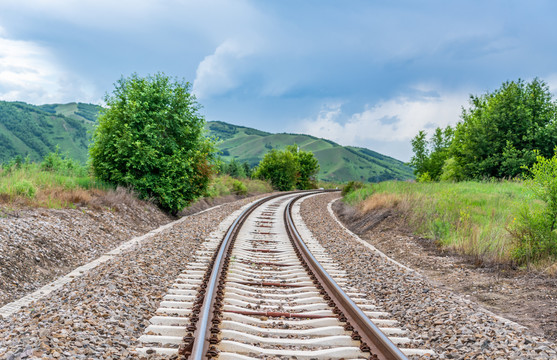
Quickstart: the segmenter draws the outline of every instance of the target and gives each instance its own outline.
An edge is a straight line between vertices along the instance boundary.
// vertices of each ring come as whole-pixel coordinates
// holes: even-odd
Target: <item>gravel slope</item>
[[[72,269],[96,258],[125,241],[173,220],[151,204],[127,199],[130,204],[121,203],[111,209],[95,209],[86,207],[75,209],[32,209],[10,210],[0,207],[0,306],[19,298],[60,276],[67,273]]]
[[[512,324],[503,323],[477,306],[446,290],[437,288],[423,276],[406,270],[378,256],[362,245],[356,242],[330,215],[326,205],[339,194],[326,194],[310,198],[304,201],[301,208],[302,217],[314,235],[330,253],[335,260],[344,265],[345,270],[350,274],[351,284],[366,293],[383,309],[388,312],[410,331],[410,337],[418,340],[420,347],[433,349],[438,353],[434,358],[447,359],[557,359],[556,345],[541,338],[532,335]]]
[[[128,251],[101,265],[57,291],[6,319],[0,320],[0,358],[12,359],[27,358],[101,358],[116,359],[133,357],[132,349],[138,345],[136,340],[143,332],[168,287],[184,268],[198,246],[207,236],[228,214],[255,199],[250,198],[223,205],[216,209],[189,217],[184,221],[156,235],[142,243],[141,247]]]

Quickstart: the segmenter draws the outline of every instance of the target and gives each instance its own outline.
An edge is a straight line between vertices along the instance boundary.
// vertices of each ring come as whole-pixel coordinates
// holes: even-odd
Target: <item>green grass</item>
[[[18,166],[14,165],[10,167],[0,169],[0,202],[6,204],[16,204],[34,207],[57,208],[71,207],[76,203],[87,203],[91,198],[89,191],[113,189],[112,187],[95,179],[82,169],[76,169],[72,171],[65,170],[61,171],[44,170],[40,163],[25,163]]]
[[[207,196],[205,197],[213,198],[231,195],[239,195],[254,194],[269,193],[273,191],[273,190],[269,182],[256,179],[236,179],[227,175],[220,175],[213,178],[206,192]]]
[[[395,182],[391,181],[366,186],[347,195],[344,200],[349,204],[356,205],[364,209],[377,208],[376,204],[384,204],[387,198],[386,204],[397,208],[403,212],[410,226],[417,234],[437,241],[441,246],[455,250],[461,253],[475,256],[480,261],[507,262],[511,261],[511,253],[515,245],[511,236],[507,230],[516,221],[516,217],[522,207],[527,204],[534,209],[543,206],[540,202],[533,199],[522,183],[505,181],[499,182],[426,183]]]

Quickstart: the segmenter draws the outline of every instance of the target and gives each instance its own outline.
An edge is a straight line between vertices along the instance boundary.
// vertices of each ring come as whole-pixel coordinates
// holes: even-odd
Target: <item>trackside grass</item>
[[[417,183],[389,181],[376,184],[368,184],[361,188],[347,194],[344,199],[346,203],[357,206],[364,212],[379,208],[395,208],[403,214],[411,229],[417,234],[437,241],[441,246],[465,254],[475,256],[478,262],[485,262],[507,263],[512,261],[512,253],[516,245],[508,229],[512,228],[521,209],[527,204],[532,210],[539,209],[544,205],[539,201],[534,199],[521,182],[506,181],[494,182],[428,183]]]

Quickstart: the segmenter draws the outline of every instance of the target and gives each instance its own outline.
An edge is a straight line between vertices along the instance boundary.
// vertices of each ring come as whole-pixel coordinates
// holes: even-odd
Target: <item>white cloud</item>
[[[455,124],[459,119],[462,107],[467,105],[468,93],[448,93],[437,96],[431,95],[421,96],[417,98],[400,97],[380,102],[373,106],[369,107],[360,113],[348,114],[348,120],[344,123],[340,121],[344,114],[339,104],[325,106],[314,119],[309,119],[303,122],[301,131],[316,136],[330,139],[345,145],[365,146],[374,149],[372,144],[390,142],[400,144],[411,140],[420,130]],[[387,155],[397,153],[396,149],[386,150]]]
[[[10,101],[24,101],[38,104],[42,103],[79,101],[94,101],[91,95],[94,89],[83,89],[79,80],[76,76],[68,73],[61,69],[52,55],[47,49],[29,41],[14,40],[5,37],[5,33],[0,28],[0,99]]]
[[[238,42],[233,40],[227,40],[218,46],[214,53],[204,58],[200,63],[196,71],[196,77],[193,84],[193,91],[198,98],[204,98],[225,93],[235,88],[240,84],[242,76],[242,59],[249,55],[253,54],[253,48],[249,45],[242,45]]]

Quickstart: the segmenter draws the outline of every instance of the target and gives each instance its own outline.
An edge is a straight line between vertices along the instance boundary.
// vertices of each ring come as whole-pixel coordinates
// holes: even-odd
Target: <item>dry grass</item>
[[[389,208],[397,208],[403,200],[399,194],[387,193],[375,193],[360,203],[360,210],[364,213],[375,210]]]

